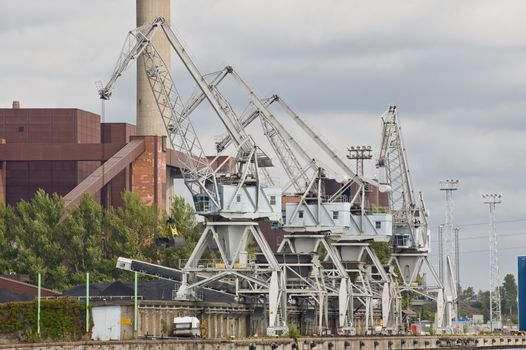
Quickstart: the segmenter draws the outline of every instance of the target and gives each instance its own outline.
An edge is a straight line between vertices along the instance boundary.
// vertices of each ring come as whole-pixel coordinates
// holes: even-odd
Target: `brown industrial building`
[[[35,109],[19,108],[19,103],[15,101],[11,109],[0,109],[0,200],[14,206],[21,199],[30,200],[37,189],[41,188],[50,193],[57,193],[64,197],[68,206],[78,202],[83,193],[91,193],[106,206],[119,206],[121,202],[121,193],[125,190],[138,192],[146,204],[156,204],[162,211],[166,207],[166,169],[172,169],[175,177],[177,173],[174,152],[164,146],[165,139],[161,136],[135,136],[135,126],[124,123],[101,123],[98,115],[78,109]]]

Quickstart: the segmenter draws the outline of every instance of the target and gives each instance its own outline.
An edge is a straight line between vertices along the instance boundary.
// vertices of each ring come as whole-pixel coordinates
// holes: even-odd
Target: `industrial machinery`
[[[337,297],[339,309],[338,331],[343,334],[354,334],[353,310],[362,307],[365,311],[366,329],[371,329],[372,323],[374,300],[382,306],[383,324],[397,330],[399,323],[399,305],[392,277],[386,272],[367,241],[379,239],[383,241],[390,240],[390,214],[371,213],[365,211],[365,189],[367,185],[378,186],[374,181],[355,175],[324,139],[309,126],[277,95],[261,101],[234,70],[232,74],[241,87],[250,98],[253,106],[245,115],[241,122],[245,127],[259,117],[264,133],[271,145],[290,180],[286,190],[290,188],[297,191],[285,197],[284,222],[283,228],[291,234],[286,236],[278,251],[300,253],[324,251],[326,261],[322,262],[328,297]],[[329,157],[346,172],[348,179],[337,192],[329,196],[325,194],[326,171],[318,165],[320,160],[310,156],[288,131],[268,109],[276,101],[286,113],[297,122]],[[229,144],[231,138],[227,136],[217,143],[219,150]],[[350,196],[351,188],[356,192]],[[319,327],[323,327],[321,317]],[[316,300],[320,306],[323,301]],[[305,165],[299,165],[302,159]]]
[[[304,194],[298,203],[288,203],[286,207],[286,222],[283,228],[292,234],[286,237],[285,243],[297,249],[309,242],[320,245],[320,237],[307,237],[313,234],[328,235],[330,245],[337,254],[327,254],[327,274],[333,282],[336,276],[343,282],[339,284],[339,331],[344,334],[354,334],[353,311],[362,308],[365,312],[365,328],[370,331],[373,325],[373,311],[376,305],[381,306],[382,323],[385,329],[397,330],[399,326],[398,300],[392,277],[385,269],[370,246],[370,241],[382,241],[389,240],[391,232],[390,215],[383,213],[374,213],[366,208],[366,187],[379,185],[363,176],[357,176],[339,156],[329,143],[286,104],[282,98],[277,98],[279,105],[318,145],[327,156],[334,161],[347,177],[346,182],[334,193],[327,197],[321,190],[313,197]],[[319,189],[323,189],[324,174],[320,172],[319,176],[311,184],[311,189],[315,186]],[[344,303],[346,295],[351,300],[347,307]],[[351,283],[345,291],[345,280]],[[345,273],[340,272],[343,266]]]
[[[219,280],[230,280],[236,287],[236,294],[261,295],[268,304],[268,335],[286,332],[286,296],[284,292],[284,273],[259,228],[256,219],[280,220],[281,214],[281,189],[265,185],[261,180],[260,169],[271,165],[270,160],[244,131],[228,103],[199,71],[176,35],[162,18],[156,18],[153,22],[130,32],[109,82],[98,91],[101,99],[106,100],[110,98],[114,84],[131,62],[141,54],[144,59],[144,68],[171,144],[176,152],[184,180],[193,197],[196,212],[206,218],[206,227],[190,257],[183,268],[182,283],[177,293],[177,299],[196,299],[196,289]],[[190,120],[184,113],[184,106],[167,67],[151,42],[152,37],[160,29],[203,94],[209,102],[235,143],[235,174],[222,174],[212,168]],[[202,256],[211,244],[216,244],[220,257],[216,262],[202,262]],[[251,240],[261,252],[259,259],[249,261],[248,246]]]
[[[390,108],[384,116],[384,128],[379,165],[385,168],[391,195],[392,214],[375,211],[367,202],[367,190],[383,187],[376,181],[355,173],[328,143],[277,95],[261,101],[234,69],[229,66],[214,74],[202,75],[190,58],[180,40],[161,17],[130,32],[110,80],[99,92],[101,99],[109,99],[115,83],[132,61],[142,54],[146,74],[169,139],[177,157],[185,183],[193,197],[196,212],[205,217],[206,227],[190,257],[180,272],[159,266],[119,257],[117,267],[171,280],[182,279],[174,298],[187,300],[199,298],[196,292],[199,288],[223,283],[228,293],[249,298],[268,305],[268,335],[287,332],[287,304],[305,303],[306,307],[318,309],[318,333],[323,334],[328,325],[328,307],[330,300],[338,301],[338,333],[355,334],[354,311],[363,310],[366,330],[373,330],[373,312],[380,310],[384,330],[396,332],[401,325],[400,291],[411,290],[436,299],[439,309],[443,310],[443,290],[428,260],[429,242],[426,213],[421,195],[418,203],[414,200],[400,128],[396,118],[396,108]],[[307,152],[296,139],[270,111],[271,105],[278,105],[317,145],[330,160],[344,173],[346,178],[338,189],[330,193],[326,192],[327,166]],[[192,112],[205,100],[209,102],[228,134],[216,143],[217,157],[209,162],[190,119]],[[163,33],[197,86],[196,91],[184,105],[167,67],[152,44],[152,38],[157,31]],[[247,133],[245,129],[255,119],[261,120],[262,129],[290,182],[281,188],[276,187],[265,168],[272,166],[270,159]],[[227,75],[232,76],[251,101],[240,118],[218,87]],[[259,229],[258,220],[283,221],[283,229],[288,232],[277,253],[273,253]],[[398,286],[392,269],[385,268],[371,247],[370,242],[386,242],[392,240],[395,251],[390,263],[402,273],[402,286]],[[435,294],[414,286],[413,282],[425,262],[438,281]],[[203,255],[212,246],[216,247],[218,259],[204,260]],[[213,167],[226,150],[233,150],[233,156]],[[234,159],[234,171],[221,170],[229,159]],[[249,253],[249,245],[254,245],[258,253]]]
[[[390,210],[393,216],[393,237],[392,242],[393,252],[390,263],[400,271],[400,292],[411,291],[429,298],[436,300],[437,308],[435,324],[437,329],[443,329],[450,323],[451,319],[446,312],[446,301],[451,303],[451,298],[447,297],[439,277],[429,259],[430,243],[429,237],[430,233],[427,220],[428,214],[425,208],[423,197],[421,193],[415,198],[400,124],[398,118],[396,106],[390,106],[382,116],[383,125],[381,143],[377,167],[384,169],[387,185],[391,186],[390,197]],[[427,267],[433,278],[434,285],[417,284],[417,280],[423,268]]]

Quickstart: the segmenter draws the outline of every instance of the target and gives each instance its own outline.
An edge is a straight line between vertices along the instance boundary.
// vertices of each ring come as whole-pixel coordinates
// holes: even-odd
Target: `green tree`
[[[517,285],[513,274],[507,274],[504,278],[503,283],[500,289],[501,295],[501,308],[503,315],[507,315],[512,321],[516,322],[517,308]]]
[[[70,210],[60,226],[59,230],[60,234],[58,238],[65,253],[63,263],[69,271],[68,284],[78,284],[85,281],[85,273],[90,272],[90,276],[93,281],[104,281],[110,279],[115,265],[114,258],[108,255],[104,237],[103,220],[105,217],[102,207],[95,201],[91,195],[87,194],[82,197],[79,204]]]
[[[16,256],[15,248],[16,244],[13,227],[14,223],[14,214],[12,208],[0,202],[0,274],[8,274],[12,272],[16,272],[16,267],[14,263]]]
[[[490,295],[489,291],[479,291],[477,296],[478,302],[479,300],[480,310],[483,315],[484,315],[484,319],[489,320],[490,308]]]
[[[462,292],[460,298],[465,301],[468,301],[474,298],[475,294],[473,287],[467,287],[466,289],[462,290]]]
[[[164,248],[158,247],[155,243],[155,238],[162,232],[169,232],[166,221],[167,215],[161,216],[156,207],[144,204],[138,194],[129,192],[122,193],[123,207],[104,210],[90,195],[85,195],[78,205],[66,210],[62,198],[56,194],[50,195],[39,189],[31,201],[21,201],[13,208],[0,203],[0,273],[5,274],[13,272],[30,275],[31,282],[36,283],[38,273],[42,273],[44,285],[49,288],[64,290],[72,285],[85,282],[85,272],[90,272],[92,282],[109,281],[118,278],[130,278],[130,274],[116,269],[115,264],[118,257],[122,256],[162,264],[168,266],[178,266],[178,261],[189,257],[203,230],[203,225],[197,222],[194,209],[181,197],[175,197],[171,209],[170,216],[177,230],[177,236],[184,238],[184,245]]]
[[[64,203],[61,197],[56,194],[50,195],[39,189],[31,201],[20,201],[16,207],[16,215],[14,219],[14,233],[15,239],[14,243],[15,267],[17,273],[28,274],[32,282],[37,282],[37,274],[41,273],[46,285],[52,288],[62,289],[67,286],[68,272],[67,268],[63,265],[64,251],[58,239],[58,223],[64,211]]]
[[[170,267],[178,267],[180,258],[181,260],[188,259],[198,241],[203,230],[204,229],[202,224],[197,222],[194,208],[181,196],[175,196],[170,210],[170,217],[173,221],[177,232],[177,237],[184,239],[184,245],[180,247],[175,246],[163,248],[159,252],[161,264]],[[165,223],[164,230],[169,230]]]
[[[376,242],[374,241],[370,243],[370,246],[377,256],[382,264],[385,265],[389,262],[390,257],[392,253],[392,247],[390,243],[388,242]]]
[[[123,192],[122,196],[123,202],[122,207],[110,209],[107,213],[107,235],[105,238],[109,256],[115,259],[121,256],[142,260],[153,261],[157,259],[157,251],[154,238],[160,227],[159,218],[159,214],[156,206],[149,206],[145,204],[137,193],[129,192]]]

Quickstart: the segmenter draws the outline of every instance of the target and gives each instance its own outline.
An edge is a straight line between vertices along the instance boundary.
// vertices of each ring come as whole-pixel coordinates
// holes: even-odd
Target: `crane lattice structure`
[[[239,119],[240,123],[244,128],[259,117],[261,121],[263,132],[274,150],[290,181],[284,188],[289,188],[298,193],[312,193],[311,183],[318,175],[319,169],[314,158],[310,158],[307,154],[285,127],[278,122],[276,118],[265,109],[277,100],[277,96],[273,96],[267,99],[260,100],[234,69],[228,66],[229,75],[234,78],[237,83],[250,99],[249,104]],[[318,249],[279,251],[276,255],[284,271],[285,277],[285,292],[287,296],[287,301],[292,304],[306,303],[318,310],[318,330],[320,335],[325,333],[328,323],[328,298],[332,289],[325,284],[326,280],[316,253]],[[216,140],[216,152],[222,152],[234,141],[229,133]],[[304,266],[298,270],[300,260]],[[299,157],[294,153],[293,149],[297,151]]]
[[[237,296],[262,300],[268,305],[268,336],[287,332],[287,303],[301,298],[317,305],[319,312],[319,330],[327,326],[329,297],[337,299],[339,318],[339,332],[353,334],[353,311],[361,307],[366,313],[367,328],[372,328],[373,309],[380,304],[384,327],[395,330],[400,324],[400,299],[394,278],[387,272],[370,246],[371,241],[387,241],[391,235],[391,214],[371,213],[365,204],[365,189],[367,185],[379,186],[377,182],[354,173],[328,142],[303,120],[278,96],[261,101],[230,66],[211,75],[202,75],[190,58],[180,40],[161,17],[130,32],[109,82],[98,91],[102,100],[109,99],[116,82],[133,60],[142,55],[146,74],[186,184],[192,195],[197,213],[205,217],[205,229],[190,257],[182,269],[182,283],[176,294],[177,299],[197,299],[196,289],[221,282]],[[257,220],[266,219],[276,221],[281,219],[281,189],[274,187],[265,169],[272,163],[244,129],[255,117],[260,117],[264,131],[291,181],[287,187],[299,194],[299,202],[287,204],[285,228],[290,234],[284,239],[290,249],[274,254],[260,231]],[[330,196],[324,196],[325,172],[316,159],[310,156],[266,108],[276,101],[283,109],[348,177],[340,190]],[[218,157],[209,162],[189,117],[200,103],[207,100],[227,131],[228,140],[217,143]],[[151,42],[153,35],[161,30],[198,87],[187,103],[183,102],[167,67]],[[218,84],[228,75],[232,75],[250,98],[251,112],[238,117],[229,102],[218,89]],[[173,276],[174,270],[119,257],[117,267],[154,276]],[[229,144],[233,144],[235,169],[228,173],[220,173],[223,166],[211,167]],[[216,261],[205,261],[202,256],[211,245],[216,245],[220,258]],[[248,249],[250,239],[256,243],[262,253],[249,256]],[[322,246],[328,256],[320,263],[315,252]]]
[[[490,330],[494,331],[503,329],[502,328],[501,297],[500,296],[500,276],[498,260],[497,232],[496,229],[496,204],[500,204],[502,195],[500,194],[484,194],[482,196],[484,203],[489,205],[489,248],[490,255],[489,264],[490,262],[489,271],[490,293]]]
[[[427,214],[422,194],[415,198],[413,190],[406,152],[396,106],[389,106],[388,110],[382,115],[383,126],[380,151],[377,164],[377,168],[384,168],[387,184],[391,189],[389,196],[390,211],[393,216],[393,236],[392,240],[393,252],[390,263],[400,271],[402,281],[399,288],[400,292],[413,292],[435,300],[437,305],[436,320],[435,319],[436,328],[440,330],[444,328],[444,308],[445,300],[443,286],[439,277],[429,259],[430,244]],[[418,285],[417,280],[423,267],[427,267],[431,274],[435,284]]]
[[[141,55],[144,59],[144,69],[166,130],[181,168],[184,181],[192,195],[196,212],[206,218],[205,229],[191,255],[182,270],[182,282],[175,297],[187,300],[196,298],[196,289],[221,281],[234,286],[236,296],[262,296],[268,305],[268,336],[287,332],[287,303],[285,290],[285,273],[264,237],[256,220],[261,219],[279,220],[281,216],[281,189],[265,185],[260,180],[261,168],[271,165],[270,160],[246,133],[229,103],[211,83],[222,79],[223,71],[212,77],[203,76],[192,61],[182,43],[163,18],[157,18],[150,23],[131,31],[128,35],[110,80],[99,92],[101,99],[109,100],[114,85],[132,61]],[[167,67],[150,40],[160,28],[204,97],[210,104],[234,142],[235,166],[233,173],[221,174],[222,164],[215,169],[210,165],[219,158],[209,162],[188,115],[188,108],[192,109],[196,100],[191,100],[185,107]],[[212,244],[216,244],[220,259],[212,262],[203,260],[203,255]],[[127,270],[133,270],[133,261],[119,258],[117,267]],[[254,241],[261,253],[249,258],[248,247],[250,240]]]
[[[457,292],[456,269],[455,265],[457,260],[456,255],[456,245],[453,221],[453,191],[459,190],[458,189],[459,180],[453,179],[448,179],[440,182],[440,190],[444,191],[446,196],[445,207],[445,219],[442,236],[443,242],[443,256],[442,260],[444,264],[444,268],[443,283],[445,288],[446,300],[447,328],[452,328],[452,321],[458,317],[457,302],[458,295]]]
[[[276,95],[261,101],[235,70],[232,74],[250,99],[253,105],[242,118],[242,125],[247,126],[259,117],[265,135],[277,154],[277,157],[293,185],[283,187],[300,190],[293,194],[298,199],[298,203],[287,203],[285,209],[285,220],[283,229],[288,232],[278,249],[279,253],[288,252],[298,253],[323,251],[326,253],[322,271],[328,299],[336,298],[339,310],[338,333],[343,334],[354,334],[353,309],[365,310],[366,329],[372,329],[373,308],[375,304],[382,305],[382,318],[384,327],[397,330],[400,325],[399,298],[391,276],[387,273],[369,245],[370,240],[387,238],[372,223],[368,214],[364,210],[365,185],[374,185],[373,181],[361,176],[356,176],[324,139],[288,106],[283,99]],[[326,175],[324,167],[318,166],[321,161],[307,152],[295,138],[267,108],[276,104],[304,130],[321,148],[324,153],[343,170],[349,178],[339,191],[331,196],[324,195]],[[230,143],[229,135],[217,141],[218,150],[222,149]],[[345,191],[352,188],[356,191],[352,197],[346,197]],[[308,182],[303,182],[307,170],[309,170]],[[299,166],[288,167],[291,163]]]

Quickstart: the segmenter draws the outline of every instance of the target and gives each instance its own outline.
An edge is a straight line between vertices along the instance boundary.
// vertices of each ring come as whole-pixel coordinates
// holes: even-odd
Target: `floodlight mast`
[[[371,146],[352,146],[348,149],[349,153],[346,158],[356,161],[356,173],[360,176],[364,176],[364,167],[363,169],[364,160],[372,159],[372,150]]]
[[[488,204],[489,208],[489,224],[490,262],[489,270],[490,294],[490,329],[492,332],[502,330],[502,314],[501,309],[500,282],[500,274],[498,260],[498,250],[496,224],[496,204],[500,204],[502,195],[494,193],[492,194],[483,194],[482,196],[484,204]]]
[[[140,55],[144,56],[145,71],[168,135],[176,152],[185,183],[193,195],[196,211],[207,218],[206,227],[183,270],[182,284],[176,296],[183,299],[194,298],[196,289],[219,279],[233,280],[238,294],[259,294],[268,296],[269,312],[268,335],[287,332],[286,296],[284,292],[284,274],[262,233],[254,219],[263,218],[278,220],[281,216],[281,202],[276,200],[282,195],[279,189],[261,186],[259,179],[261,152],[239,123],[229,103],[200,73],[189,57],[184,47],[163,18],[156,18],[152,23],[130,32],[116,67],[108,84],[98,91],[103,101],[111,96],[111,90],[131,61]],[[219,183],[218,176],[209,163],[190,120],[167,68],[150,40],[156,29],[160,26],[171,45],[202,92],[210,103],[236,145],[236,175]],[[212,240],[216,243],[221,256],[220,263],[224,268],[218,271],[215,267],[202,267],[199,261]],[[257,243],[264,257],[255,269],[249,267],[247,260],[247,249],[250,236]],[[207,277],[196,282],[195,277],[197,273],[207,273]],[[243,199],[240,204],[235,198]]]

